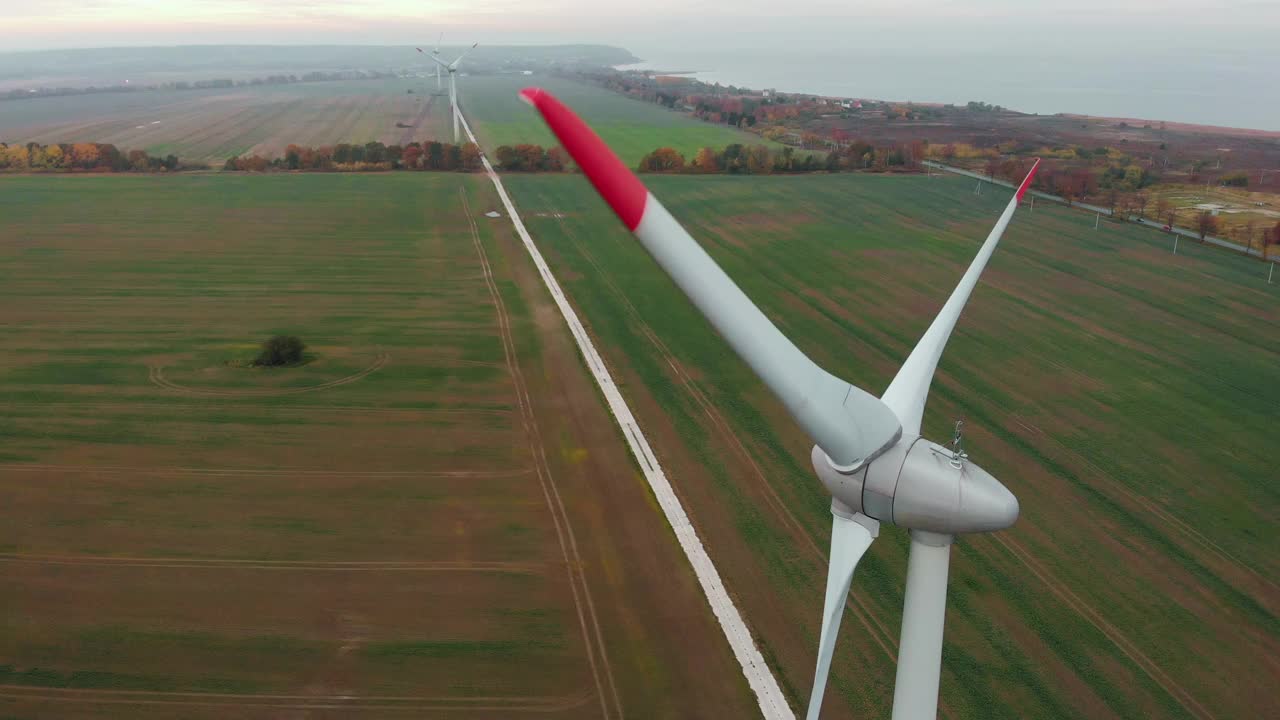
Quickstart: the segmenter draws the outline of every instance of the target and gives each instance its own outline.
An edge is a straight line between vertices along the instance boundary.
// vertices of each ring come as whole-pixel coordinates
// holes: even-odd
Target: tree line
[[[0,144],[0,171],[9,172],[163,172],[181,169],[179,159],[173,154],[162,157],[152,156],[143,150],[122,151],[112,144],[100,143],[76,143],[42,144],[33,142],[25,144]]]
[[[513,146],[498,146],[494,155],[498,168],[506,171],[523,172],[564,172],[570,167],[570,161],[566,152],[560,147],[545,148],[534,144],[518,144]]]
[[[830,156],[824,161],[811,154],[798,155],[794,148],[786,147],[776,150],[764,145],[730,144],[718,150],[710,147],[701,148],[690,161],[673,148],[667,147],[658,148],[641,159],[637,169],[644,173],[679,173],[702,174],[722,173],[735,174],[774,174],[811,172],[829,170]]]
[[[659,148],[643,157],[637,167],[640,172],[689,173],[696,174],[724,173],[731,174],[777,174],[823,172],[833,173],[851,171],[881,172],[918,170],[924,157],[923,145],[916,143],[900,146],[876,146],[864,141],[853,141],[822,156],[811,153],[801,153],[789,146],[774,148],[761,144],[752,145],[732,144],[718,149],[703,147],[690,160],[671,147]]]
[[[421,171],[475,171],[481,168],[479,148],[473,143],[459,145],[434,141],[387,145],[376,141],[362,144],[343,143],[316,147],[293,144],[287,146],[282,156],[269,157],[256,154],[227,158],[223,170],[256,172],[277,171],[381,171],[398,170]]]

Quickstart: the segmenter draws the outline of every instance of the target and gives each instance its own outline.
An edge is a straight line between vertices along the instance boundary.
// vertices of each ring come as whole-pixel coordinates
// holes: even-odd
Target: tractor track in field
[[[0,553],[0,563],[106,567],[181,568],[194,569],[245,569],[258,570],[332,572],[358,571],[373,572],[484,572],[538,575],[554,566],[547,563],[489,561],[295,561],[246,559],[204,559],[179,557],[165,558],[53,554]]]
[[[404,129],[399,141],[399,145],[403,148],[413,141],[414,136],[421,127],[423,122],[428,119],[435,100],[435,95],[427,95],[421,109],[409,127]]]
[[[100,474],[147,475],[182,475],[224,477],[290,477],[295,476],[345,478],[419,478],[424,477],[447,478],[511,478],[534,474],[534,468],[522,468],[492,471],[476,470],[406,471],[358,471],[295,469],[253,469],[231,468],[97,466],[89,465],[25,464],[0,464],[0,471],[29,472],[66,472]]]
[[[164,366],[149,366],[149,381],[161,388],[191,396],[211,396],[227,398],[240,397],[269,397],[300,394],[330,389],[353,383],[384,367],[390,359],[386,352],[379,352],[372,364],[357,372],[347,376],[312,386],[293,388],[265,389],[222,389],[196,388],[175,383],[164,376]]]
[[[69,703],[190,707],[222,707],[242,709],[312,710],[429,712],[544,713],[557,713],[579,708],[591,701],[592,692],[590,687],[565,696],[464,697],[323,695],[276,694],[248,694],[56,688],[18,685],[0,685],[0,697],[19,701],[23,700],[65,702]]]
[[[426,408],[341,405],[294,405],[256,404],[236,402],[220,406],[214,398],[208,402],[192,403],[153,403],[110,401],[41,401],[30,403],[41,408],[58,407],[92,409],[100,410],[113,409],[134,410],[138,409],[203,410],[224,408],[242,410],[261,410],[310,413],[321,412],[337,412],[355,414],[405,414],[451,418],[509,418],[515,411],[506,409],[456,408]]]
[[[555,217],[565,235],[596,271],[597,276],[604,279],[612,294],[621,302],[648,340],[668,364],[688,394],[700,408],[735,454],[750,467],[776,515],[794,536],[802,540],[801,546],[807,548],[812,556],[825,566],[828,562],[828,556],[804,528],[767,479],[762,469],[719,410],[696,384],[670,349],[645,320],[638,310],[606,270],[598,262],[565,221],[564,216],[556,212]],[[858,604],[851,592],[845,602],[845,607],[892,662],[896,663],[898,643],[889,626],[868,607]],[[940,697],[939,714],[945,718],[955,717],[950,708]]]
[[[1069,455],[1081,461],[1114,489],[1136,504],[1148,510],[1171,528],[1228,564],[1233,565],[1262,582],[1273,590],[1280,590],[1280,585],[1234,556],[1194,527],[1112,477],[1082,454],[1064,445],[1061,441],[1033,425],[1021,421],[1016,414],[1009,413],[1019,424],[1029,431],[1052,442]],[[1110,285],[1082,276],[1091,286],[1108,295],[1128,298]],[[1026,255],[1026,259],[1044,271],[1052,270],[1051,265],[1038,256]],[[987,281],[1009,297],[1019,297],[1019,292],[991,281]],[[1158,307],[1149,302],[1144,302],[1145,306],[1159,313],[1162,317],[1172,314],[1166,309]],[[1254,347],[1258,347],[1247,339],[1221,331],[1229,337]],[[1235,389],[1244,392],[1240,387],[1231,386]]]
[[[470,206],[465,188],[459,188],[459,198],[468,222],[472,239],[496,313],[504,352],[513,383],[527,442],[535,462],[535,468],[561,548],[590,666],[592,671],[603,716],[607,720],[615,715],[621,720],[624,714],[591,595],[583,570],[583,565],[571,524],[546,458],[538,424],[518,360],[506,307],[498,288]],[[606,681],[613,705],[606,696]]]
[[[1002,546],[1036,576],[1056,597],[1073,610],[1111,641],[1115,646],[1185,710],[1189,714],[1201,720],[1215,720],[1215,716],[1198,701],[1179,683],[1170,677],[1117,628],[1108,621],[1089,604],[1073,592],[1068,585],[1058,580],[1031,553],[1010,537],[999,533],[991,533],[987,537]]]
[[[1111,488],[1157,517],[1174,530],[1182,534],[1225,563],[1236,567],[1275,591],[1280,591],[1280,585],[1238,559],[1193,526],[1180,519],[1151,500],[1141,495],[1114,478],[1084,455],[1068,447],[1059,440],[1033,424],[1025,422],[1016,415],[1009,416],[1021,426],[1037,436],[1052,442],[1069,456],[1075,458],[1096,474],[1094,476],[1105,480]]]

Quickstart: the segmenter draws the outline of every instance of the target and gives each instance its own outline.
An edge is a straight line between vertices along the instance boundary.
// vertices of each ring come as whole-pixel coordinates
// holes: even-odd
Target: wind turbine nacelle
[[[816,473],[833,497],[852,511],[905,528],[945,534],[954,534],[996,531],[1012,526],[1019,514],[1019,501],[1003,484],[974,463],[954,456],[951,450],[920,437],[903,439],[867,465],[847,475],[837,470],[820,447],[814,446],[811,457]]]

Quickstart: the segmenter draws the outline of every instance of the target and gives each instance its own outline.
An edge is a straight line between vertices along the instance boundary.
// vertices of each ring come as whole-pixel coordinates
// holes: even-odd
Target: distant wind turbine
[[[442,90],[441,71],[440,66],[438,63],[435,68],[435,74],[437,82],[437,95]],[[443,33],[441,33],[434,48],[433,49],[430,54],[433,60],[438,59],[440,51],[439,46],[443,36]],[[426,54],[422,48],[416,47],[415,49],[421,54]]]
[[[457,102],[456,74],[462,60],[471,50],[478,46],[478,41],[450,63],[446,63],[438,57],[438,48],[430,56],[437,66],[437,77],[441,67],[448,72],[449,84],[450,105],[452,118],[454,144],[458,143],[460,129]],[[416,48],[419,53],[424,53],[421,48]]]
[[[435,71],[437,83],[437,95],[442,89],[440,64],[436,64]],[[443,37],[443,33],[441,33],[432,52],[432,58],[438,58],[440,50],[439,47]]]

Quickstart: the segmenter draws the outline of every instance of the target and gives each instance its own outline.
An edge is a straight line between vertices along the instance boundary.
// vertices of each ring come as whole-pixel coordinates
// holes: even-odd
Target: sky
[[[1158,45],[1166,38],[1178,42],[1226,42],[1240,36],[1273,43],[1280,26],[1280,1],[1264,0],[1079,0],[1069,3],[1034,0],[789,0],[702,0],[651,0],[629,3],[605,3],[589,0],[0,0],[0,16],[5,17],[4,47],[11,50],[149,44],[308,43],[406,44],[442,30],[492,43],[599,42],[650,47],[698,42],[707,45],[780,47],[819,35],[822,40],[875,45],[914,35],[959,46],[976,40],[964,34],[1003,33],[1000,43],[1031,49],[1045,45],[1089,47],[1105,36],[1140,46]]]

